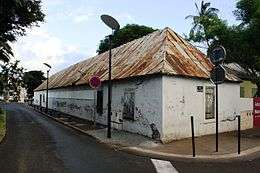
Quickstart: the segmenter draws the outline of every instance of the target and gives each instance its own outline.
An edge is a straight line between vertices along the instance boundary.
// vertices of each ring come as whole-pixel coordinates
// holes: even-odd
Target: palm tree
[[[198,15],[189,15],[184,19],[187,19],[192,18],[193,20],[192,27],[190,31],[189,38],[187,39],[197,42],[205,41],[208,47],[210,46],[210,38],[208,34],[207,29],[209,25],[209,22],[211,19],[218,18],[217,12],[218,14],[219,10],[216,8],[214,8],[210,7],[211,3],[202,1],[201,4],[200,8],[199,8],[197,3],[195,3],[195,6],[198,13]]]

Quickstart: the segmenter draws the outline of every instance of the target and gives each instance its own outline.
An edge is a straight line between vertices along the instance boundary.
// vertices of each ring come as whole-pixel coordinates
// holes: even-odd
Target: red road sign
[[[258,97],[257,97],[252,100],[254,100],[253,109],[253,121],[254,127],[258,127],[259,129],[260,125],[260,98]]]
[[[99,77],[100,76],[93,76],[89,79],[89,83],[90,87],[93,87],[91,88],[96,89],[100,87],[101,85],[101,81]]]

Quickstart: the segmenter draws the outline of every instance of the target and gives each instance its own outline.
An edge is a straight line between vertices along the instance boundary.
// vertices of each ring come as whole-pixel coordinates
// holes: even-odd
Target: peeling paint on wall
[[[161,77],[154,77],[156,78],[142,79],[135,79],[126,81],[122,81],[113,83],[112,96],[113,94],[112,105],[112,120],[115,121],[122,119],[124,103],[124,92],[129,89],[135,92],[134,103],[134,120],[129,120],[123,119],[123,126],[118,125],[113,127],[127,131],[140,134],[151,137],[158,138],[161,134],[162,125],[161,122],[162,116],[162,112],[161,99],[162,101]],[[80,87],[76,88],[66,88],[50,90],[49,95],[49,108],[85,119],[92,120],[94,116],[95,110],[95,106],[94,102],[93,91],[87,87]],[[102,87],[103,93],[103,113],[95,117],[96,122],[102,124],[107,125],[107,87],[105,83]],[[39,91],[35,93],[35,99],[39,99],[39,95],[46,91]]]
[[[160,133],[155,123],[149,123],[149,120],[146,118],[144,116],[141,111],[138,107],[135,107],[137,115],[136,118],[137,123],[138,123],[146,128],[150,128],[152,132],[152,138],[158,140],[160,139]]]

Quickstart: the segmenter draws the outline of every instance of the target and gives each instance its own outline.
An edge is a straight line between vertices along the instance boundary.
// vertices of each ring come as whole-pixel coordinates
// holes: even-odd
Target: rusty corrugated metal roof
[[[166,29],[156,31],[148,35],[130,42],[112,50],[112,79],[122,79],[130,77],[140,76],[161,73],[159,74],[177,75],[202,78],[209,78],[210,72],[213,66],[203,53],[197,49],[169,28],[164,28]],[[106,52],[78,63],[71,66],[51,76],[49,80],[49,88],[56,88],[76,85],[87,84],[89,79],[92,75],[96,75],[100,76],[101,80],[104,81],[108,79],[108,52]],[[226,77],[228,81],[239,81],[239,78],[231,74],[227,74]],[[46,88],[46,81],[36,88],[36,90],[42,90]]]

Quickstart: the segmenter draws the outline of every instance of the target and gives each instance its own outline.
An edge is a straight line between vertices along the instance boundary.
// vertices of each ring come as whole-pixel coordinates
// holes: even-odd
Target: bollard
[[[240,149],[241,145],[241,125],[240,127],[241,123],[241,116],[240,115],[236,116],[238,117],[238,130],[237,134],[238,138],[238,154],[240,154],[240,153],[241,147]]]
[[[194,130],[194,120],[192,115],[191,117],[191,125],[192,139],[192,147],[193,157],[195,157],[195,143]]]

